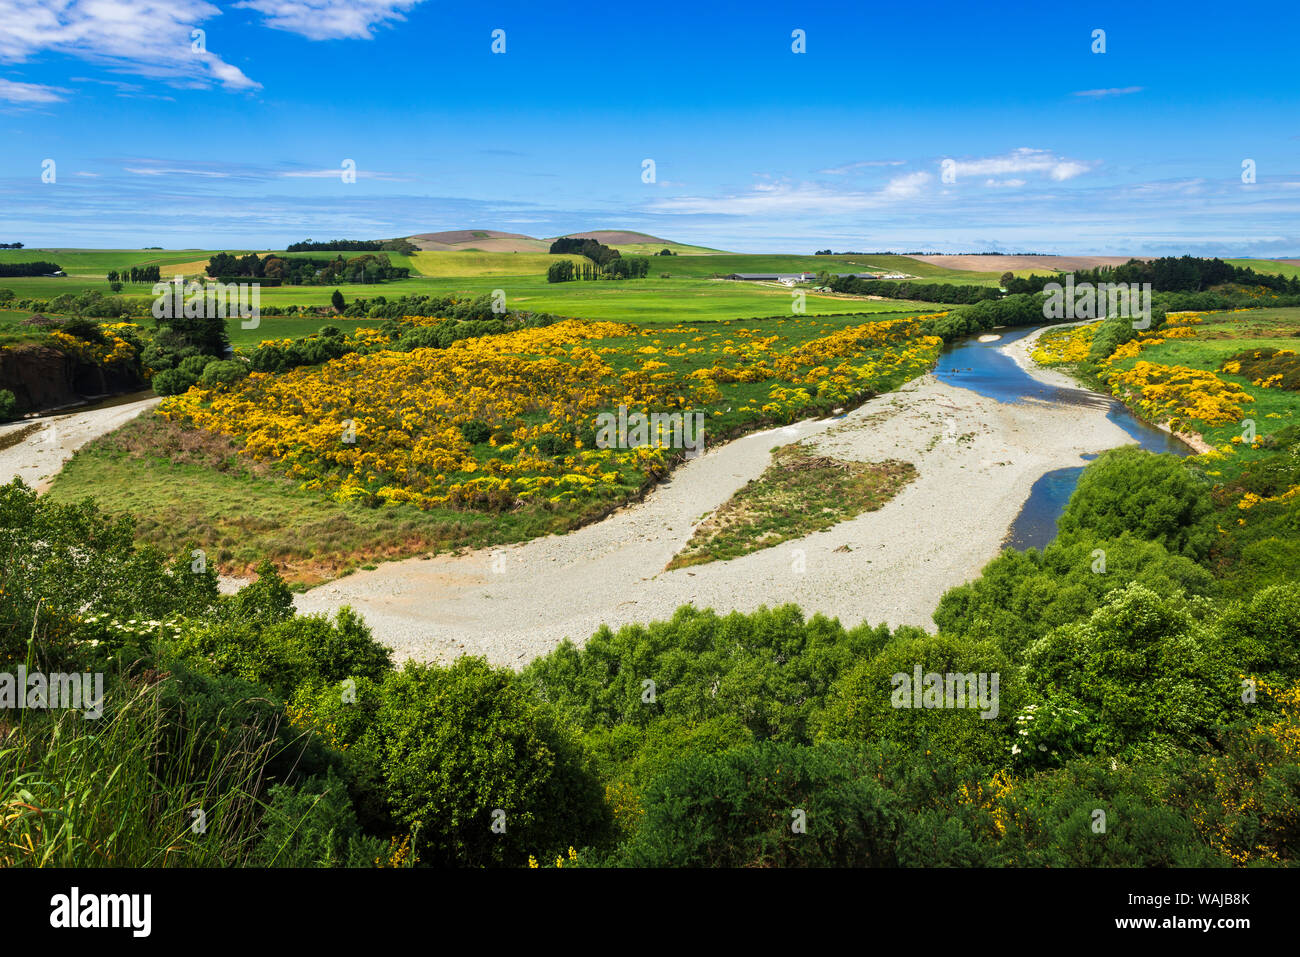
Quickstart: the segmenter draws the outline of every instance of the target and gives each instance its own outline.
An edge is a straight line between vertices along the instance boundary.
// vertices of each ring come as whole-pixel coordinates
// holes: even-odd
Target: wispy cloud
[[[70,78],[70,82],[80,84],[86,83],[107,86],[117,91],[115,96],[131,99],[152,99],[175,102],[175,97],[144,92],[144,87],[139,84],[109,79],[79,76]]]
[[[895,177],[876,195],[884,199],[900,199],[912,197],[920,194],[922,187],[934,178],[928,172],[919,171]]]
[[[1044,174],[1054,181],[1061,182],[1071,179],[1089,171],[1094,164],[1058,156],[1047,150],[1021,147],[1006,155],[973,159],[953,160],[953,169],[959,181],[964,177],[993,177],[1011,174],[1037,173]]]
[[[651,203],[650,209],[661,212],[736,215],[754,215],[792,213],[811,215],[877,208],[919,195],[934,176],[924,170],[894,176],[881,188],[874,190],[852,190],[832,189],[817,183],[792,183],[787,180],[764,180],[757,183],[747,192],[721,196],[689,196],[665,198]]]
[[[819,170],[818,173],[824,175],[844,175],[859,169],[882,167],[893,167],[905,165],[903,160],[869,160],[850,163],[835,167]]]
[[[342,165],[338,168],[330,169],[285,171],[278,173],[281,178],[336,179],[340,177],[343,171]],[[405,181],[405,177],[401,177],[391,173],[360,168],[353,171],[357,178],[373,179],[398,182]]]
[[[1129,95],[1140,92],[1145,88],[1138,86],[1132,86],[1121,88],[1106,88],[1076,91],[1070,94],[1077,97],[1103,97]]]
[[[74,57],[135,75],[157,78],[182,86],[203,87],[216,83],[233,90],[257,89],[260,85],[202,45],[197,51],[190,32],[223,11],[204,0],[0,0],[0,62],[23,62],[40,53],[48,51]]]
[[[179,167],[124,167],[125,171],[134,175],[151,176],[164,176],[173,175],[196,176],[211,178],[228,178],[230,174],[219,171]]]
[[[372,39],[374,27],[405,21],[404,13],[419,4],[423,0],[243,0],[234,4],[235,8],[250,9],[262,14],[268,27],[298,34],[312,40],[349,39]]]
[[[19,82],[0,78],[0,101],[22,104],[42,104],[62,101],[68,91],[60,88],[42,85]]]

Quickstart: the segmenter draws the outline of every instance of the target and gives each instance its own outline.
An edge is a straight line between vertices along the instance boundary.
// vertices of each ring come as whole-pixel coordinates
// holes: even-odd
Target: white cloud
[[[793,184],[787,181],[767,180],[755,184],[749,192],[718,197],[677,197],[658,200],[649,205],[654,210],[663,212],[738,215],[754,215],[787,213],[805,215],[833,213],[876,208],[919,195],[924,185],[934,178],[929,172],[919,171],[895,176],[883,187],[874,191],[853,191],[835,190],[813,183]]]
[[[964,177],[994,177],[1008,174],[1025,173],[1039,173],[1048,175],[1051,179],[1060,182],[1076,177],[1090,170],[1092,164],[1056,156],[1047,150],[1021,147],[1003,156],[954,161],[954,171],[959,180]]]
[[[23,62],[45,51],[72,56],[120,71],[195,87],[207,87],[215,82],[234,90],[258,88],[259,84],[211,51],[193,52],[190,32],[222,11],[204,0],[0,0],[0,62]]]
[[[137,175],[150,176],[181,175],[200,176],[212,178],[226,178],[230,175],[226,172],[179,167],[151,167],[124,167],[125,171]]]
[[[1145,88],[1138,86],[1132,86],[1121,88],[1108,88],[1077,91],[1070,95],[1081,97],[1102,97],[1128,95],[1140,92]]]
[[[279,176],[287,178],[310,178],[333,179],[339,178],[344,170],[341,166],[333,169],[290,171],[278,173]],[[389,173],[370,170],[362,168],[353,171],[357,178],[365,178],[396,181],[404,181],[404,179]]]
[[[905,174],[892,178],[879,195],[889,198],[904,198],[916,196],[921,192],[921,187],[933,178],[929,173],[923,171]]]
[[[997,180],[991,178],[985,181],[985,186],[998,188],[1002,187],[1011,188],[1016,188],[1026,185],[1026,180],[1015,178],[1003,180]]]
[[[0,78],[0,100],[13,103],[28,104],[38,104],[60,102],[65,98],[61,95],[68,91],[59,88],[35,84],[12,81]]]
[[[240,0],[234,7],[253,10],[262,14],[268,27],[295,33],[312,40],[345,39],[372,39],[374,27],[387,25],[392,21],[405,21],[403,13],[419,4],[423,0]]]
[[[843,175],[855,170],[875,167],[898,166],[905,165],[903,160],[873,160],[871,161],[862,161],[850,163],[835,167],[819,170],[818,174],[829,175]]]

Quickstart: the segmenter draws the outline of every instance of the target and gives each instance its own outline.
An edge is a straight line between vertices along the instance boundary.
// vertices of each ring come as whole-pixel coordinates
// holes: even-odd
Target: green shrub
[[[213,360],[205,366],[199,379],[199,383],[206,388],[212,388],[219,385],[224,386],[232,385],[248,375],[249,371],[247,364],[238,360]]]
[[[0,664],[25,657],[27,640],[34,634],[42,655],[65,655],[73,653],[66,640],[81,627],[75,621],[99,614],[122,620],[159,620],[177,615],[196,616],[209,613],[218,601],[215,571],[193,572],[188,554],[171,561],[152,547],[137,545],[130,521],[108,519],[92,501],[66,506],[38,496],[18,479],[0,488]]]
[[[289,620],[294,614],[293,594],[270,561],[262,561],[257,568],[258,579],[237,591],[230,605],[231,619],[242,622],[272,623]]]
[[[798,609],[791,605],[723,616],[683,605],[670,620],[622,627],[616,632],[602,626],[580,650],[569,642],[527,666],[523,677],[547,701],[557,704],[580,728],[609,727],[622,723],[645,726],[667,714],[691,723],[734,713],[757,738],[807,741],[809,720],[820,708],[835,679],[862,657],[867,656],[890,640],[889,628],[863,626],[847,631],[837,621],[818,615],[806,621]]]
[[[60,331],[87,342],[99,344],[105,344],[107,339],[99,323],[89,318],[74,317],[66,320],[61,324]]]
[[[1214,588],[1214,579],[1206,569],[1182,555],[1171,555],[1160,542],[1143,540],[1126,532],[1116,539],[1096,539],[1081,535],[1073,540],[1053,542],[1040,552],[1034,548],[1021,552],[1008,549],[987,565],[977,579],[949,590],[942,598],[932,618],[942,631],[995,641],[1015,659],[1027,645],[1055,627],[1088,617],[1111,591],[1136,580],[1161,593],[1209,594]]]
[[[197,383],[196,378],[179,369],[164,369],[155,373],[152,380],[152,385],[156,393],[161,396],[168,396],[182,394]]]
[[[1217,629],[1228,655],[1229,662],[1246,674],[1273,675],[1289,679],[1300,678],[1300,583],[1292,581],[1261,590],[1248,599],[1230,604],[1220,618]]]
[[[370,630],[356,613],[346,606],[338,610],[333,621],[324,615],[296,616],[282,604],[288,590],[278,578],[264,575],[260,582],[246,587],[237,595],[226,600],[233,607],[217,618],[187,623],[175,640],[166,644],[169,655],[191,661],[213,674],[231,674],[269,689],[288,699],[303,685],[336,685],[348,678],[378,681],[392,668],[390,651],[372,638]],[[244,594],[261,582],[266,583],[262,592]]]
[[[0,421],[5,421],[13,419],[17,417],[17,399],[13,392],[7,389],[0,389]]]
[[[1039,699],[1054,706],[1076,708],[1085,715],[1086,740],[1099,753],[1158,752],[1195,746],[1208,738],[1216,724],[1230,717],[1236,696],[1235,668],[1224,658],[1223,647],[1202,618],[1209,606],[1175,596],[1164,597],[1136,582],[1111,595],[1087,620],[1058,628],[1026,649],[1026,678]]]
[[[197,381],[209,364],[214,361],[213,356],[197,354],[187,356],[180,361],[177,367],[180,371],[193,378]]]
[[[1117,764],[1108,759],[1076,760],[1060,770],[1040,772],[1021,780],[995,800],[1000,825],[996,852],[991,863],[1003,866],[1042,868],[1088,867],[1164,868],[1169,867],[1224,867],[1231,862],[1208,846],[1188,814],[1166,804],[1165,786],[1156,770]]]
[[[861,662],[836,682],[817,721],[818,740],[832,739],[859,742],[883,740],[902,743],[922,754],[943,754],[959,764],[998,765],[1005,762],[1015,735],[1015,714],[1025,701],[1024,685],[1019,673],[996,643],[917,632],[898,637],[875,656]],[[912,692],[918,665],[922,676],[922,692],[928,674],[974,676],[975,683],[960,707],[945,705],[915,707]],[[980,675],[985,676],[985,702],[977,701]]]
[[[1057,527],[1063,540],[1082,533],[1093,538],[1118,539],[1126,530],[1143,539],[1160,542],[1167,550],[1199,561],[1207,555],[1214,540],[1213,506],[1208,483],[1188,469],[1177,456],[1170,454],[1156,455],[1131,446],[1108,451],[1086,467]]]
[[[920,863],[968,866],[984,863],[991,849],[979,826],[982,811],[971,805],[958,805],[940,796],[956,791],[961,781],[942,756],[927,758],[896,747],[857,747],[836,741],[804,746],[768,742],[715,755],[687,754],[654,780],[646,791],[643,819],[635,834],[614,854],[613,863],[655,867],[885,867]]]
[[[461,658],[448,668],[408,663],[403,670],[387,674],[381,686],[359,685],[356,704],[335,703],[334,711],[353,710],[354,715],[339,731],[343,735],[360,733],[350,748],[354,759],[368,766],[362,773],[382,781],[386,798],[398,827],[419,829],[416,843],[422,863],[438,865],[523,865],[531,853],[544,860],[602,837],[610,824],[601,789],[577,741],[548,708],[538,703],[516,675],[475,658]]]
[[[158,686],[167,716],[165,744],[173,751],[187,746],[188,729],[194,727],[215,729],[221,735],[238,739],[261,753],[259,772],[263,785],[277,782],[294,783],[305,777],[322,774],[330,768],[341,771],[344,761],[323,739],[291,724],[286,718],[283,701],[264,687],[232,674],[209,674],[199,670],[188,662],[174,659],[163,662],[168,678]],[[218,753],[215,740],[196,751],[209,764]]]
[[[291,867],[375,867],[377,859],[386,855],[387,842],[362,834],[345,785],[331,770],[323,777],[306,779],[297,786],[275,785],[269,789],[269,805],[260,823],[261,835],[253,859],[260,866]]]
[[[471,444],[480,444],[488,441],[491,434],[491,429],[487,424],[480,421],[470,421],[460,426],[461,433],[467,442]]]

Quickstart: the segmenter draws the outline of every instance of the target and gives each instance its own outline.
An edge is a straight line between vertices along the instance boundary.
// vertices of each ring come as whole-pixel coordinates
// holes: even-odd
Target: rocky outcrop
[[[116,370],[85,362],[50,346],[40,345],[19,345],[0,350],[0,389],[7,389],[15,395],[19,413],[36,412],[74,405],[87,399],[135,391],[144,387],[145,383],[130,370]]]

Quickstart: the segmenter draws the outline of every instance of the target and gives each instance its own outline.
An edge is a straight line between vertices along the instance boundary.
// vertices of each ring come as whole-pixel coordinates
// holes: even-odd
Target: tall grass
[[[254,726],[200,727],[163,704],[158,683],[137,682],[116,688],[127,700],[98,719],[85,719],[81,711],[23,712],[18,724],[0,725],[0,867],[87,867],[230,866],[248,863],[261,806],[262,775],[274,737]]]

